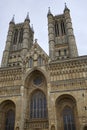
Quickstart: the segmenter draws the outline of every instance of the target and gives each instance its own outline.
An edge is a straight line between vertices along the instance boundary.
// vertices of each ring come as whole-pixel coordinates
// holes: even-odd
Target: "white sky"
[[[34,38],[37,38],[38,40],[39,45],[48,53],[48,32],[47,21],[47,17],[48,7],[52,8],[51,9],[51,13],[52,11],[53,15],[55,15],[63,13],[64,7],[64,3],[66,2],[68,7],[70,10],[72,21],[74,32],[76,40],[78,51],[80,56],[81,55],[87,55],[87,0],[2,0],[0,3],[0,63],[1,61],[2,56],[5,46],[6,40],[9,24],[9,23],[15,13],[15,23],[19,23],[24,21],[28,11],[29,13],[31,23],[30,21],[31,26],[33,23],[35,33]]]

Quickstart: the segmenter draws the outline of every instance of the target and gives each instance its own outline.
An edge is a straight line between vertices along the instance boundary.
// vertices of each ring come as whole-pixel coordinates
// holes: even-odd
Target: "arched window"
[[[15,114],[13,110],[9,110],[6,114],[6,121],[5,126],[5,130],[14,130],[14,126],[15,118]]]
[[[59,36],[59,25],[57,21],[55,21],[55,33],[56,37]]]
[[[30,106],[30,118],[47,118],[47,107],[46,98],[44,94],[40,91],[38,91],[32,95]]]
[[[18,29],[15,29],[14,37],[13,42],[13,44],[16,44],[17,42],[18,33]]]
[[[61,21],[61,31],[62,35],[65,35],[65,28],[64,21]]]
[[[23,41],[23,28],[21,28],[19,35],[19,43],[22,43]]]
[[[39,66],[43,65],[43,60],[41,56],[39,56],[38,59],[38,65],[41,65]]]
[[[65,107],[63,111],[63,118],[64,130],[76,130],[75,125],[74,119],[74,115],[72,109],[69,107]]]

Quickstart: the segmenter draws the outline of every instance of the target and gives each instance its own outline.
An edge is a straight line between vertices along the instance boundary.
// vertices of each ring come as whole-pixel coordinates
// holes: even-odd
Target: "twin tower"
[[[58,15],[54,16],[53,15],[50,10],[50,8],[49,8],[47,16],[48,20],[48,31],[49,49],[49,55],[50,61],[55,61],[67,59],[75,57],[78,57],[78,53],[77,49],[74,35],[72,25],[70,14],[70,10],[68,9],[66,5],[65,4],[65,8],[63,14]],[[24,22],[22,23],[15,24],[14,20],[14,16],[13,18],[9,24],[9,26],[6,43],[5,49],[3,53],[2,64],[1,62],[1,67],[18,66],[20,66],[21,58],[26,57],[27,53],[29,53],[34,43],[33,38],[34,40],[34,33],[33,29],[30,25],[30,21],[28,13],[27,16]]]

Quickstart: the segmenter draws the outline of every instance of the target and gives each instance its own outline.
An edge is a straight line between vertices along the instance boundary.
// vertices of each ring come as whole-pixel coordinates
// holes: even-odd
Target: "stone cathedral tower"
[[[49,8],[48,15],[48,25],[49,41],[49,51],[50,57],[52,60],[63,59],[69,58],[76,57],[78,56],[78,52],[77,49],[74,35],[72,25],[70,14],[70,10],[68,9],[66,5],[65,6],[64,13],[60,15],[53,16]]]
[[[86,102],[87,96],[87,56],[78,56],[78,53],[76,45],[75,36],[74,36],[70,12],[66,5],[65,6],[63,13],[55,16],[51,12],[49,7],[47,16],[48,20],[48,25],[49,57],[46,53],[40,46],[37,41],[37,39],[33,40],[34,38],[34,34],[33,27],[30,26],[29,14],[28,13],[23,23],[16,24],[13,17],[9,25],[5,49],[3,53],[2,61],[0,69],[0,130],[87,130],[87,100]]]
[[[12,66],[18,66],[22,60],[23,56],[27,55],[26,54],[31,48],[33,44],[33,33],[34,35],[33,27],[30,27],[30,23],[29,14],[27,14],[26,18],[24,22],[24,23],[15,24],[14,19],[14,15],[10,23],[9,24],[9,28],[7,38],[6,45],[3,55],[2,62],[1,66],[3,67]]]

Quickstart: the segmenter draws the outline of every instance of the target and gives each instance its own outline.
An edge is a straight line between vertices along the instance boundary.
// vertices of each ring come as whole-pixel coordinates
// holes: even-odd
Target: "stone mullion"
[[[54,123],[55,126],[56,122],[56,116],[53,115],[56,115],[55,104],[55,102],[52,96],[50,99],[50,94],[48,99],[49,101],[48,109],[49,111],[49,130]],[[53,113],[53,114],[52,115],[52,113]]]

